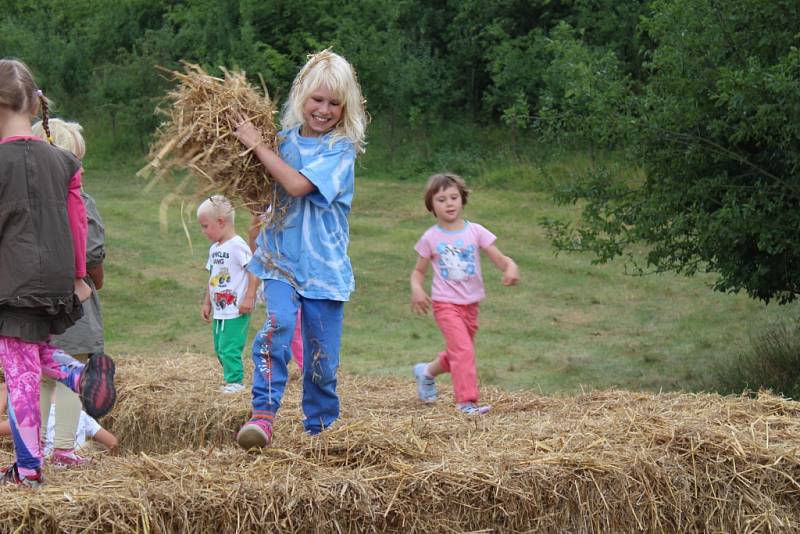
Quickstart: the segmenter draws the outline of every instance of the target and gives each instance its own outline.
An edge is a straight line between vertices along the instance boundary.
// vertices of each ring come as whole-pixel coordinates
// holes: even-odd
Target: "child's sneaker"
[[[80,381],[80,391],[79,395],[85,412],[94,419],[98,419],[108,413],[114,406],[116,399],[116,393],[114,383],[115,364],[110,357],[102,353],[98,353],[91,356],[81,374]]]
[[[224,394],[233,394],[238,393],[245,390],[244,384],[234,383],[229,383],[221,387],[221,392]]]
[[[419,400],[426,403],[434,402],[437,398],[437,392],[435,383],[435,379],[426,375],[427,364],[423,363],[418,363],[413,368],[413,376],[415,377],[417,385],[417,392]]]
[[[491,407],[488,405],[478,406],[471,402],[459,404],[457,406],[458,410],[467,415],[480,415],[489,412]]]
[[[36,475],[30,476],[20,476],[16,463],[15,463],[0,472],[0,485],[16,485],[34,489],[39,487],[44,484],[44,479],[41,470],[37,470]]]
[[[272,434],[272,426],[268,421],[261,419],[253,419],[241,427],[237,435],[237,442],[239,446],[246,450],[254,448],[265,448],[271,442]]]
[[[91,462],[91,459],[83,457],[79,455],[72,449],[54,449],[49,458],[49,462],[52,466],[60,468],[70,468],[81,467]]]

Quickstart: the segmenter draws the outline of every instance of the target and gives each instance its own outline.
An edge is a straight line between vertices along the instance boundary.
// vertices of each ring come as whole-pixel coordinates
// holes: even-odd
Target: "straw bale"
[[[0,525],[24,526],[26,531],[141,532],[245,532],[278,530],[282,532],[458,532],[471,531],[534,532],[796,532],[800,526],[800,464],[797,447],[800,430],[800,404],[763,392],[754,398],[682,393],[657,394],[610,390],[559,398],[483,387],[484,401],[493,404],[491,413],[477,418],[456,414],[448,391],[434,407],[416,403],[411,380],[340,375],[342,418],[318,438],[303,434],[297,377],[290,381],[276,425],[273,446],[260,453],[247,453],[235,447],[232,435],[248,415],[249,394],[223,396],[217,392],[222,376],[215,358],[187,354],[172,358],[128,358],[119,360],[119,403],[103,423],[118,435],[124,452],[115,458],[98,453],[92,466],[76,472],[46,469],[49,485],[36,493],[5,489],[0,510]]]
[[[185,169],[191,172],[167,198],[168,202],[183,196],[189,184],[188,177],[196,178],[195,194],[199,198],[215,194],[222,194],[243,203],[255,211],[262,212],[268,203],[272,203],[276,218],[280,211],[273,181],[260,161],[235,138],[233,132],[242,117],[250,121],[262,131],[265,145],[275,149],[276,131],[274,120],[275,109],[264,86],[262,95],[248,82],[244,72],[221,69],[225,75],[221,78],[209,75],[200,66],[184,62],[185,72],[164,70],[177,84],[166,96],[166,103],[156,110],[165,119],[156,132],[148,158],[149,163],[136,174],[151,180],[147,190],[173,170]]]

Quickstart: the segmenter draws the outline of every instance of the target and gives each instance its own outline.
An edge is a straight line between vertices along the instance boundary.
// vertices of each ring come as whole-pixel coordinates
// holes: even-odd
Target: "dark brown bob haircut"
[[[433,197],[440,191],[448,188],[454,186],[458,189],[461,196],[463,207],[467,204],[468,197],[470,191],[467,187],[465,181],[458,175],[451,173],[440,173],[429,176],[425,191],[425,205],[428,211],[435,214],[433,208]]]

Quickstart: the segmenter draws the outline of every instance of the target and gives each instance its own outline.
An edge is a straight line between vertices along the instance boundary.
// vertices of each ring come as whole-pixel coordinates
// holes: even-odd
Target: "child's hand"
[[[514,261],[509,258],[506,268],[503,273],[502,283],[506,286],[516,285],[520,281],[520,276],[518,267]]]
[[[260,143],[263,142],[263,136],[261,130],[255,127],[251,122],[240,115],[240,120],[232,134],[249,149],[253,148]]]
[[[208,323],[211,319],[211,306],[210,302],[205,302],[202,307],[201,314],[204,321]]]
[[[421,315],[427,314],[431,304],[431,299],[424,290],[414,288],[412,291],[411,306],[412,312]]]
[[[83,279],[79,278],[74,278],[74,292],[78,297],[80,302],[84,302],[90,297],[92,292],[91,288]]]
[[[255,306],[255,295],[246,294],[243,298],[239,306],[239,310],[241,314],[248,314],[252,312]]]

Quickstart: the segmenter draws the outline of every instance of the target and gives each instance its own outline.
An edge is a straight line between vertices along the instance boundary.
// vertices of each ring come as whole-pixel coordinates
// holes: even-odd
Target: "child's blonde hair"
[[[81,132],[83,127],[77,122],[69,122],[56,118],[54,118],[49,121],[51,143],[59,147],[69,151],[82,161],[86,152],[85,141]],[[39,121],[32,126],[32,131],[34,135],[44,138],[46,137],[46,133],[44,129],[43,121]]]
[[[458,175],[451,173],[438,173],[429,177],[426,187],[424,197],[425,201],[425,205],[429,212],[435,214],[433,207],[433,197],[441,190],[454,186],[457,188],[461,196],[462,206],[466,206],[470,191],[467,187],[466,182]]]
[[[49,125],[49,107],[51,103],[43,94],[35,82],[31,71],[22,61],[11,58],[2,58],[0,62],[0,106],[6,107],[16,113],[27,113],[32,117],[36,115],[41,107],[43,127],[46,134],[45,138],[50,142]]]
[[[326,86],[335,98],[342,101],[342,115],[332,132],[332,143],[341,138],[349,139],[355,146],[357,150],[363,152],[365,144],[365,134],[368,118],[365,108],[365,103],[355,70],[343,57],[327,49],[311,56],[294,80],[281,117],[281,127],[287,129],[304,125],[303,106],[312,93],[322,86]]]
[[[232,224],[235,222],[235,210],[229,199],[222,195],[213,195],[204,200],[197,208],[197,217],[199,218],[203,215],[209,215],[215,219],[219,219],[220,218]]]

